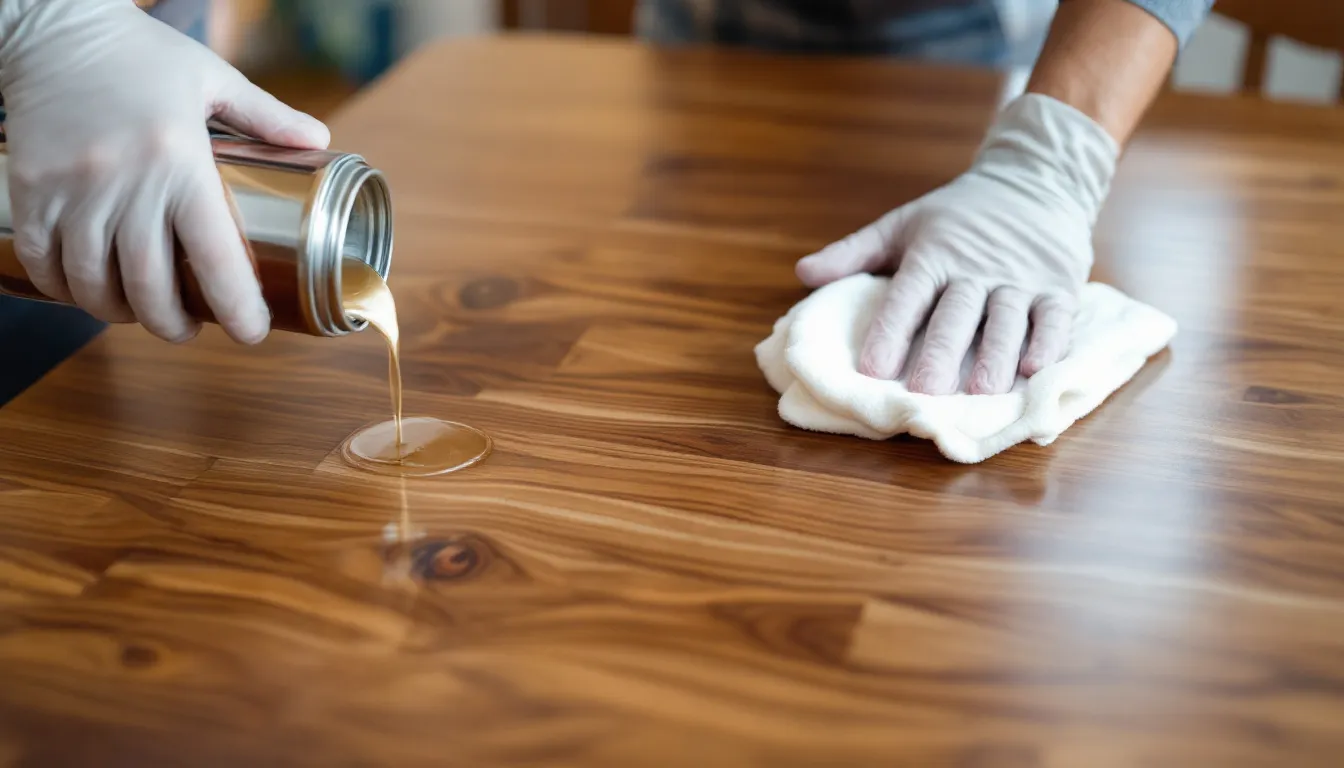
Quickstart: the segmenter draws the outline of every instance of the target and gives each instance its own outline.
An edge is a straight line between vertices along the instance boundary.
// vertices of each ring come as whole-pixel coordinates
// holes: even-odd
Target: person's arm
[[[1060,4],[1047,39],[1027,87],[1027,92],[1049,96],[1073,107],[1099,123],[1119,144],[1125,144],[1170,72],[1178,51],[1213,4],[1213,0],[1063,0]]]
[[[995,394],[1009,391],[1017,375],[1032,376],[1068,353],[1079,292],[1092,269],[1092,229],[1108,192],[1119,154],[1169,72],[1178,48],[1210,6],[1210,0],[1063,0],[1027,91],[999,112],[970,169],[951,183],[897,209],[870,226],[799,261],[796,272],[804,283],[815,288],[861,272],[894,272],[886,301],[868,331],[857,365],[861,373],[879,379],[904,379],[909,391],[927,394]],[[978,334],[980,338],[969,380],[960,381],[960,369]]]

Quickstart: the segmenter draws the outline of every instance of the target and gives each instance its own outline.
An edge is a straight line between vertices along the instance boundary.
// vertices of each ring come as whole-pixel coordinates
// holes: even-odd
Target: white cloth
[[[1170,342],[1177,330],[1175,321],[1161,311],[1132,299],[1107,284],[1089,283],[1083,286],[1069,354],[1028,379],[1019,376],[1008,394],[930,396],[906,391],[903,372],[897,381],[884,381],[861,375],[857,369],[859,351],[872,318],[884,299],[889,278],[860,274],[833,283],[814,292],[776,322],[772,334],[755,348],[758,364],[770,384],[780,395],[779,414],[786,422],[803,429],[883,440],[904,432],[934,441],[945,458],[964,463],[977,463],[1027,439],[1047,446],[1078,419],[1091,412]],[[963,364],[963,383],[973,362],[974,346]]]

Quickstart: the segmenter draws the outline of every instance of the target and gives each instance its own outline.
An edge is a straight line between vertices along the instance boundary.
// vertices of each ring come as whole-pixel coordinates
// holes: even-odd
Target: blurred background
[[[299,108],[324,117],[353,92],[423,44],[443,38],[492,34],[502,30],[544,30],[606,35],[631,35],[634,0],[215,0],[210,35],[215,46],[256,81]],[[1341,52],[1344,48],[1344,0],[1218,0],[1215,15],[1202,27],[1183,53],[1170,83],[1174,89],[1226,93],[1245,91],[1280,100],[1332,103],[1341,98]]]

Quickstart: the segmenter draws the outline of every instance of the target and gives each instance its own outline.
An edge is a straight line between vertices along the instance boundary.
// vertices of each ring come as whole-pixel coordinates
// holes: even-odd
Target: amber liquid
[[[368,264],[347,258],[342,264],[342,296],[344,312],[349,316],[365,321],[386,340],[389,353],[389,382],[394,419],[369,425],[347,438],[343,448],[344,457],[355,466],[380,473],[413,476],[438,475],[471,466],[487,456],[492,446],[490,438],[482,432],[466,425],[425,417],[403,418],[403,399],[399,349],[399,327],[395,303],[387,283]]]

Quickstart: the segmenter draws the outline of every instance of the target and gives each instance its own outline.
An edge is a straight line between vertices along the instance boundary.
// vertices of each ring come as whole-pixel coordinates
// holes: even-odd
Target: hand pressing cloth
[[[871,378],[858,372],[858,360],[864,338],[887,293],[888,278],[860,274],[826,285],[798,304],[775,323],[773,333],[756,347],[757,362],[771,386],[780,394],[779,413],[786,422],[804,429],[882,440],[904,433],[934,441],[945,458],[962,463],[977,463],[1027,439],[1043,446],[1051,443],[1075,421],[1092,411],[1167,345],[1177,332],[1174,319],[1101,283],[1083,285],[1069,353],[1028,379],[1019,375],[1007,394],[928,396],[907,391],[904,370],[895,381]],[[962,365],[962,382],[969,376],[975,347]],[[923,339],[916,337],[909,359],[916,359]]]

